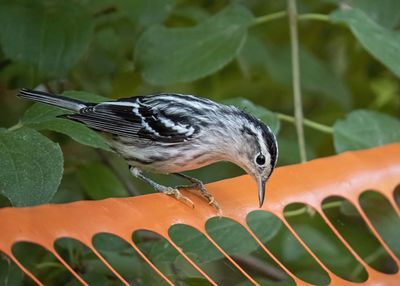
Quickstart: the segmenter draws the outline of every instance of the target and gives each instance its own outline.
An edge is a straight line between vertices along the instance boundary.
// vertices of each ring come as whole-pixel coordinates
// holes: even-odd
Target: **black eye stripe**
[[[259,154],[256,158],[256,163],[261,166],[262,165],[264,165],[266,161],[266,159],[264,155],[263,154]]]

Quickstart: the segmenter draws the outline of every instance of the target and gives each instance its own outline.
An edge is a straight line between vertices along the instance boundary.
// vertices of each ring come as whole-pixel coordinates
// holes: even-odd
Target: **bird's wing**
[[[133,97],[116,101],[104,102],[88,108],[81,113],[77,114],[68,114],[63,117],[83,123],[93,129],[117,135],[128,137],[167,143],[177,143],[187,141],[195,137],[199,130],[199,127],[191,116],[192,114],[183,109],[171,102],[163,99],[157,100],[157,95],[146,97]]]

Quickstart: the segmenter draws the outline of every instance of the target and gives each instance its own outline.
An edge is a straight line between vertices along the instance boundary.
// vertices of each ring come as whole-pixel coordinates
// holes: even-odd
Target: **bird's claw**
[[[199,191],[202,197],[203,197],[207,200],[209,205],[213,207],[217,212],[218,216],[222,216],[222,210],[217,202],[214,197],[214,196],[207,192],[207,191],[204,186],[205,185],[199,184],[192,184],[194,185],[186,186],[178,186],[177,189],[189,190],[194,189]]]
[[[176,188],[168,188],[165,192],[165,194],[172,196],[174,196],[177,200],[182,202],[191,207],[192,208],[196,207],[195,206],[193,202],[187,197],[181,194],[181,192]]]
[[[214,208],[217,212],[218,216],[222,216],[222,210],[219,205],[215,199],[212,195],[207,193],[208,194],[204,194],[204,197],[208,200],[208,204]]]

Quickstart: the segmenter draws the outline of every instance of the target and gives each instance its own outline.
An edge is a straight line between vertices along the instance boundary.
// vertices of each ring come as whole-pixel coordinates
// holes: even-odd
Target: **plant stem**
[[[307,213],[311,208],[309,206],[305,206],[295,210],[289,211],[284,212],[284,216],[285,218],[297,216]]]
[[[379,247],[371,254],[366,257],[363,258],[364,261],[368,264],[370,264],[378,258],[383,254],[385,254],[385,250],[383,247]],[[360,264],[358,264],[353,271],[351,275],[352,277],[356,277],[361,274],[361,273],[364,269],[364,267]]]
[[[307,13],[309,14],[301,14],[297,16],[297,19],[300,20],[316,20],[320,21],[329,22],[330,20],[330,19],[329,15],[323,14],[311,13]]]
[[[299,149],[300,156],[301,162],[305,162],[307,160],[306,155],[305,140],[304,136],[303,117],[302,100],[301,96],[300,75],[299,50],[298,36],[297,23],[297,13],[296,0],[288,0],[288,9],[290,32],[291,47],[292,61],[292,76],[294,101],[295,117],[295,124],[297,133]]]
[[[329,126],[310,120],[309,119],[303,118],[303,122],[305,126],[309,127],[314,129],[325,133],[332,134],[333,132],[333,128]],[[295,118],[292,116],[276,112],[278,119],[280,119],[280,120],[292,123],[295,123]]]
[[[8,128],[8,131],[14,131],[24,126],[23,125],[21,122],[18,122],[18,123]]]
[[[279,11],[279,12],[268,14],[256,18],[252,25],[257,25],[272,21],[274,20],[283,18],[287,16],[287,12],[285,11]]]
[[[35,267],[38,269],[47,268],[51,267],[54,268],[59,268],[63,269],[63,265],[61,263],[55,262],[44,262],[39,264]]]
[[[252,24],[252,26],[256,26],[257,25],[266,23],[275,20],[284,18],[288,15],[288,11],[281,11],[273,13],[264,15],[256,18]],[[331,21],[329,15],[324,14],[312,13],[307,13],[305,14],[300,14],[296,15],[298,21],[299,20],[314,20],[327,22]]]
[[[285,218],[290,217],[301,215],[307,213],[315,213],[314,209],[307,205],[305,206],[295,210],[289,211],[284,212],[284,214]],[[340,207],[342,203],[341,201],[334,201],[332,202],[326,203],[322,205],[322,209],[328,209],[338,207]]]

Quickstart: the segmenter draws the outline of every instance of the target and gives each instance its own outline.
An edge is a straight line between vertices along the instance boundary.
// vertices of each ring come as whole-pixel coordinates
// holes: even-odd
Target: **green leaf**
[[[247,9],[238,5],[232,5],[197,26],[185,28],[168,28],[160,26],[156,26],[149,29],[142,35],[137,44],[135,52],[135,58],[142,75],[146,81],[158,85],[192,81],[204,77],[213,73],[220,69],[236,57],[246,38],[247,28],[254,18]]]
[[[334,142],[335,148],[337,153],[349,150],[355,150],[369,148],[386,144],[400,141],[400,121],[397,119],[388,115],[373,111],[363,110],[357,110],[348,114],[344,120],[337,120],[333,126],[334,132]]]
[[[199,6],[179,6],[174,9],[173,14],[175,16],[181,17],[185,19],[189,20],[195,23],[200,23],[204,21],[209,17],[210,17],[210,13],[203,7]]]
[[[0,194],[0,208],[7,207],[11,206],[11,204],[9,200],[9,199],[4,196]]]
[[[67,91],[62,94],[63,95],[69,97],[87,102],[96,103],[101,103],[99,102],[110,100],[109,98],[98,95],[92,93],[81,91]]]
[[[87,283],[90,285],[111,286],[121,285],[119,283],[115,282],[115,278],[113,279],[106,274],[102,273],[90,272],[89,273],[85,273],[81,276],[85,281]],[[69,282],[66,286],[76,286],[83,285],[75,279]]]
[[[113,251],[101,251],[101,255],[105,257],[107,261],[111,262],[111,265],[124,277],[134,278],[140,276],[139,272],[143,271],[143,261],[141,261],[139,257],[132,255],[124,254]],[[91,264],[102,264],[101,260]],[[95,267],[98,268],[100,267]]]
[[[13,263],[8,257],[1,253],[0,254],[0,285],[5,286],[18,286],[23,285],[23,281],[24,275],[20,268]]]
[[[58,144],[54,143],[36,131],[28,128],[22,128],[15,131],[8,131],[0,130],[0,193],[7,197],[14,206],[30,206],[49,202],[56,192],[61,180],[63,169],[63,158],[61,150]]]
[[[68,112],[59,108],[39,103],[34,103],[25,113],[21,120],[22,125],[39,130],[49,130],[65,134],[69,136],[74,140],[82,144],[97,148],[100,148],[106,150],[110,150],[103,137],[96,132],[77,122],[59,118],[57,116],[68,113]],[[108,99],[88,93],[71,91],[69,92],[65,92],[63,95],[73,98],[91,102],[100,102]]]
[[[162,23],[169,15],[172,11],[175,5],[176,0],[137,0],[133,1],[129,0],[121,0],[119,5],[123,10],[127,16],[135,22],[144,27],[156,24]]]
[[[102,20],[104,18],[115,21],[124,18],[130,19],[133,23],[142,27],[145,27],[164,22],[175,7],[176,0],[103,0],[86,0],[85,5],[91,12],[93,14],[97,16],[97,21]]]
[[[79,3],[72,1],[36,1],[22,0],[10,1],[2,0],[0,3],[0,42],[5,56],[13,60],[25,63],[31,65],[36,73],[40,76],[51,78],[63,77],[76,64],[88,47],[92,32],[92,28],[91,17]]]
[[[348,25],[356,38],[369,53],[388,68],[395,74],[400,77],[400,32],[384,28],[375,22],[363,12],[357,9],[352,9],[350,10],[346,10],[333,12],[330,17],[333,22],[343,22]]]
[[[96,234],[93,238],[93,244],[98,251],[103,252],[126,253],[133,249],[131,249],[130,245],[126,242],[122,240],[118,236],[107,233],[103,232],[105,233],[100,233]]]
[[[249,236],[247,232],[234,221],[224,218],[216,218],[207,221],[207,232],[214,240],[223,245],[224,250],[228,253],[243,254],[248,254],[256,250],[258,246]],[[196,254],[198,261],[205,263],[223,258],[224,256],[211,245],[209,241],[205,238],[203,234],[192,228],[185,225],[175,225],[169,229],[169,235],[177,245],[189,253]],[[268,241],[279,231],[281,225],[279,221],[265,220],[264,215],[258,212],[253,212],[249,218],[249,222],[251,225],[253,232],[268,232],[259,239],[264,243]]]
[[[90,198],[95,200],[104,199],[110,197],[125,197],[129,195],[126,190],[122,184],[110,170],[110,169],[103,165],[98,163],[97,163],[82,167],[78,175],[80,182],[85,192]]]
[[[323,263],[333,271],[340,277],[353,281],[365,281],[367,274],[365,270],[331,230],[321,216],[313,210],[302,204],[291,204],[285,208],[285,218],[290,225],[300,237],[304,241]],[[282,250],[282,255],[290,261],[300,261],[298,267],[301,268],[304,261],[300,258],[304,257],[299,251],[294,249],[295,245],[290,246],[288,241],[283,241]],[[324,272],[318,271],[320,275],[309,278],[315,280],[326,279]],[[290,211],[297,211],[304,207],[308,208],[307,211],[299,212],[295,215]],[[353,271],[361,266],[359,275],[352,275]],[[309,276],[309,273],[303,273],[302,276],[305,277]],[[310,270],[310,268],[306,268],[303,270]]]
[[[205,279],[203,278],[192,277],[188,278],[185,278],[181,281],[184,282],[184,285],[193,286],[207,286],[211,284]]]
[[[259,238],[264,244],[271,239],[278,233],[282,226],[281,221],[275,218],[271,213],[263,211],[253,211],[247,216],[246,221],[248,225],[251,229]]]
[[[235,98],[229,99],[223,101],[224,104],[236,106],[238,108],[246,112],[251,114],[269,126],[276,135],[279,131],[280,127],[280,122],[276,114],[263,107],[259,105],[256,105],[247,99],[238,97],[239,98]]]
[[[395,78],[389,78],[385,76],[374,79],[369,80],[370,86],[375,96],[374,102],[370,106],[379,109],[385,106],[390,106],[395,109],[397,104],[398,98],[398,93],[400,89],[400,82]]]
[[[278,162],[280,166],[295,164],[301,162],[300,157],[297,139],[296,134],[293,130],[290,134],[281,132],[277,139],[279,143],[279,158]],[[317,157],[316,152],[313,147],[309,142],[306,146],[306,150],[307,158],[310,160]]]
[[[236,222],[230,219],[224,219],[217,218],[215,219],[210,219],[206,224],[207,231],[212,238],[229,254],[242,255],[248,254],[258,249],[258,245],[246,230]],[[258,212],[252,212],[248,219],[250,225],[251,223],[253,232],[262,232],[266,234],[259,239],[263,244],[270,240],[279,230],[282,225],[278,222],[270,220],[266,221],[264,213]]]
[[[400,1],[396,0],[352,0],[349,4],[353,7],[361,10],[365,13],[374,21],[387,28],[395,29],[400,22]]]
[[[368,191],[361,194],[360,199],[360,203],[362,208],[366,213],[368,217],[380,235],[389,247],[397,257],[400,257],[400,246],[399,242],[400,228],[400,219],[395,210],[389,201],[385,196],[378,192],[372,191]]]
[[[240,54],[240,59],[243,67],[251,72],[266,72],[270,75],[272,79],[288,87],[292,86],[291,55],[290,47],[288,45],[278,46],[271,43],[265,43],[254,37],[249,37]],[[300,52],[301,86],[304,91],[322,94],[326,98],[335,101],[348,108],[351,104],[351,96],[347,87],[339,77],[333,73],[328,64],[324,61],[316,57],[311,53],[300,47]]]

